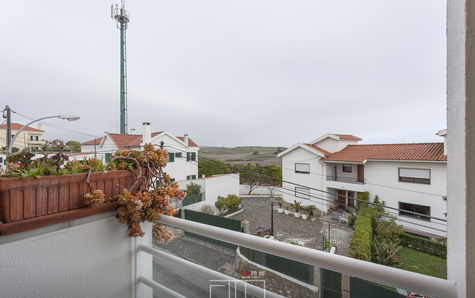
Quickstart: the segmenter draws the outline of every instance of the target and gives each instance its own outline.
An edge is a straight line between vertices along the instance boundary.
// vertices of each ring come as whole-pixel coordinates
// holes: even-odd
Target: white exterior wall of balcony
[[[117,223],[114,211],[107,214],[92,216],[38,229],[11,235],[1,236],[0,249],[0,297],[35,297],[44,298],[83,297],[127,298],[135,296],[135,256],[135,238],[131,239],[127,235],[127,225]],[[151,235],[151,228],[145,232]]]
[[[368,161],[365,165],[365,178],[368,183],[364,184],[364,189],[370,193],[370,200],[376,195],[385,202],[386,206],[394,208],[399,208],[399,202],[421,205],[430,207],[430,216],[446,219],[445,214],[447,211],[447,203],[442,198],[447,193],[447,166],[445,162],[412,162]],[[404,215],[400,217],[403,221],[398,222],[406,228],[422,231],[428,233],[442,236],[446,236],[446,233],[433,229],[416,225],[418,224],[427,226],[442,230],[446,230],[446,223],[431,219],[430,221],[416,218],[412,216]],[[430,169],[431,176],[429,184],[412,183],[399,181],[399,168],[407,168]],[[391,213],[399,213],[396,210],[386,209]],[[429,193],[438,195],[429,195]],[[413,222],[414,224],[408,223]]]
[[[475,47],[473,40],[475,29],[475,2],[467,0],[449,0],[447,6],[447,116],[448,178],[448,279],[453,280],[457,283],[457,291],[458,297],[472,297],[475,292],[475,259],[473,255],[475,248],[475,185],[474,181],[475,173],[475,156],[472,151],[475,146],[475,62]]]

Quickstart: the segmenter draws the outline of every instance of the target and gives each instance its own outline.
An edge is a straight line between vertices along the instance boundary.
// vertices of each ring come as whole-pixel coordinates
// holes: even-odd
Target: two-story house
[[[308,205],[313,205],[325,212],[334,207],[345,209],[356,206],[358,193],[369,192],[371,200],[376,195],[387,205],[386,211],[397,217],[399,223],[407,229],[438,235],[445,235],[445,222],[436,219],[445,219],[447,208],[445,198],[446,194],[447,158],[444,148],[444,143],[369,144],[358,144],[361,139],[352,135],[336,134],[327,134],[309,143],[299,143],[282,152],[278,155],[282,160],[282,172],[283,180],[293,183],[283,183],[283,188],[294,191],[283,195],[285,200],[289,202],[296,200]],[[442,131],[437,134],[446,137]]]
[[[28,126],[17,136],[13,145],[13,148],[18,148],[20,151],[26,148],[32,152],[39,151],[42,146],[45,142],[43,137],[44,131],[42,130],[41,124],[36,128]],[[2,124],[0,127],[0,145],[1,148],[6,147],[6,133],[7,129],[6,124]],[[24,125],[17,123],[11,123],[11,137],[13,138]]]
[[[149,122],[143,122],[143,134],[122,134],[106,132],[104,136],[81,144],[81,153],[75,154],[71,154],[70,158],[81,159],[94,157],[106,161],[110,159],[114,152],[120,149],[138,149],[142,148],[144,144],[150,143],[158,147],[163,143],[163,148],[168,151],[169,155],[168,165],[163,169],[175,181],[198,179],[198,158],[199,146],[186,134],[183,136],[174,136],[165,131],[155,132],[151,133],[151,127]]]

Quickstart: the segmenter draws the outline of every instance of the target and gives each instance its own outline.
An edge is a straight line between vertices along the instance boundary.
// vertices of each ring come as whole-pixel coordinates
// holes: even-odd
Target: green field
[[[443,258],[437,257],[429,254],[405,247],[401,247],[400,252],[403,258],[404,263],[401,268],[402,269],[428,275],[445,279],[447,278],[447,260]]]
[[[239,164],[246,163],[265,165],[273,163],[280,165],[281,162],[279,158],[276,158],[277,152],[284,150],[286,148],[278,147],[248,146],[241,146],[232,148],[224,147],[201,147],[199,152],[200,156],[207,158],[215,159],[235,164]]]

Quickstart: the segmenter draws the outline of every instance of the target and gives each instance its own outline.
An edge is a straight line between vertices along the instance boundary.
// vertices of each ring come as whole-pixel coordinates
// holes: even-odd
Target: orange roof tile
[[[11,129],[16,131],[21,129],[24,125],[17,123],[11,123]],[[36,128],[30,127],[29,126],[24,129],[26,131],[43,132],[45,131]],[[0,124],[0,129],[6,129],[6,124],[2,124],[1,126]]]
[[[190,137],[188,140],[188,146],[191,147],[198,147],[198,146]],[[177,138],[184,142],[184,137],[182,136],[177,136]]]
[[[362,139],[353,135],[347,134],[333,134],[339,137],[340,139],[347,140],[361,141]]]
[[[386,144],[354,145],[349,145],[343,149],[330,155],[322,160],[331,161],[362,162],[366,160],[410,160],[433,161],[446,161],[447,157],[444,153],[444,143],[408,143],[406,144]]]
[[[319,147],[312,144],[307,143],[303,143],[306,145],[310,147],[323,153],[325,157],[331,155],[331,153],[330,152],[323,149]]]
[[[99,145],[102,141],[103,137],[100,137],[98,138],[84,142],[79,145]]]

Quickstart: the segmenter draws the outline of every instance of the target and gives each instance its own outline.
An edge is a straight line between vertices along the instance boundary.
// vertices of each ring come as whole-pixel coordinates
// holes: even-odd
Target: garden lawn
[[[432,276],[445,279],[447,278],[447,261],[446,259],[435,256],[406,247],[400,247],[400,253],[403,259],[403,264],[401,268],[402,269]]]

